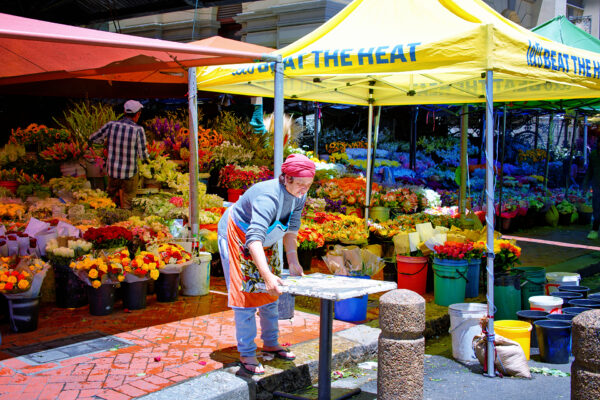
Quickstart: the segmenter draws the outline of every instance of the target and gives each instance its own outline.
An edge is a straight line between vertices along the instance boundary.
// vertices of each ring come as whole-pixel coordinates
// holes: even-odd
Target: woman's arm
[[[283,280],[272,273],[268,265],[262,242],[258,241],[251,241],[247,246],[254,262],[265,283],[267,292],[271,295],[278,296],[282,293],[278,286],[283,284]]]
[[[297,254],[297,232],[287,232],[283,238],[283,242],[286,253],[289,269],[291,275],[299,276],[303,276],[303,271],[302,267],[299,262]]]

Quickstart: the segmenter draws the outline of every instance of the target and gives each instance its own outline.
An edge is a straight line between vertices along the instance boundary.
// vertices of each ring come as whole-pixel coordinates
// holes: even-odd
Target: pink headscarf
[[[285,161],[282,165],[282,172],[286,175],[293,177],[314,177],[316,168],[314,162],[305,156],[300,154],[292,154],[287,157]]]

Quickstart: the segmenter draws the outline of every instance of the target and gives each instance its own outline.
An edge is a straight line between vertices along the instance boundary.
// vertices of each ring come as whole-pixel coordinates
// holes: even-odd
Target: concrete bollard
[[[378,343],[378,400],[397,400],[401,399],[410,400],[423,399],[424,377],[424,363],[425,341],[423,334],[425,327],[425,300],[415,292],[404,289],[390,291],[380,297],[380,327],[381,331]]]
[[[572,340],[572,351],[575,358],[571,368],[571,400],[595,400],[600,399],[600,310],[591,310],[580,314],[573,319]]]

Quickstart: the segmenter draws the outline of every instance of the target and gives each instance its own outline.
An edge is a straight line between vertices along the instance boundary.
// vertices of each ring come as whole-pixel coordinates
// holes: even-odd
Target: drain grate
[[[19,347],[4,350],[5,352],[21,358],[21,360],[34,365],[60,361],[79,356],[91,354],[117,348],[130,347],[133,343],[123,339],[113,336],[107,335],[101,332],[94,331],[88,333],[72,336],[65,338]]]

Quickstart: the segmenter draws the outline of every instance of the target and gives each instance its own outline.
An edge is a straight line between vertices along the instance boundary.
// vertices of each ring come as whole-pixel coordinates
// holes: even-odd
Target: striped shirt
[[[123,117],[118,121],[111,121],[107,123],[99,130],[91,135],[89,139],[90,142],[100,143],[105,142],[108,150],[108,156],[106,165],[108,176],[119,179],[128,179],[134,176],[138,172],[137,159],[140,158],[145,161],[149,158],[146,146],[146,136],[143,128],[127,117]]]

